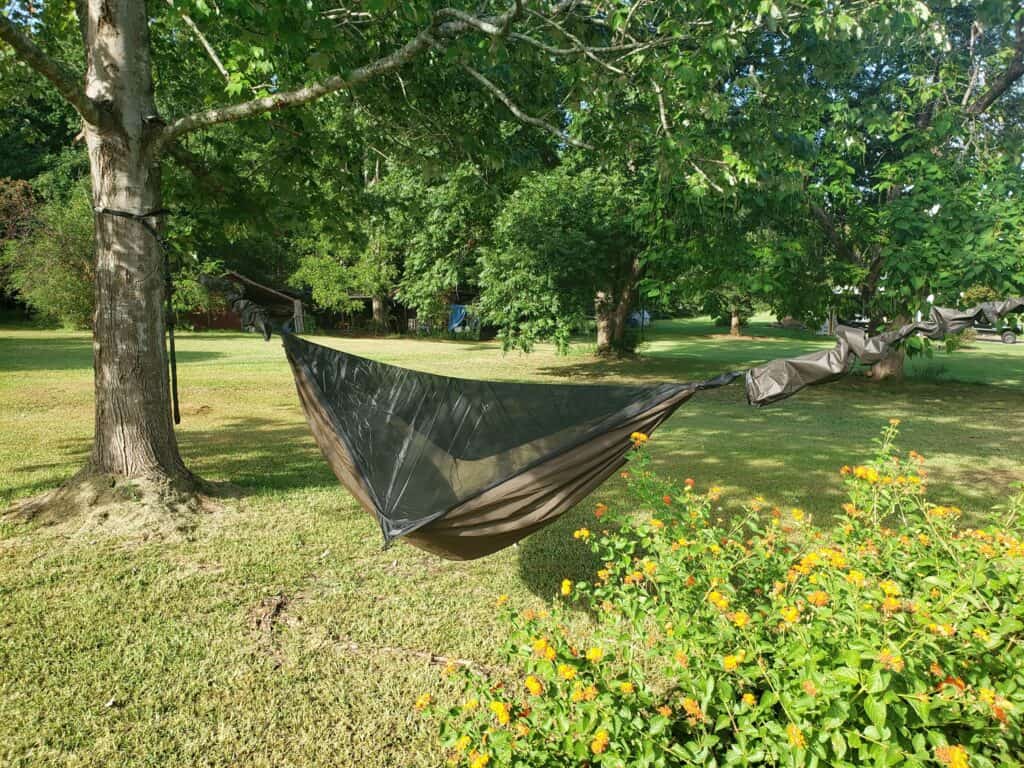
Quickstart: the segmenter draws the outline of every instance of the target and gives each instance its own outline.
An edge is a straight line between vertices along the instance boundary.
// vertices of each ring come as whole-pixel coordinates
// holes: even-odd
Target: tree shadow
[[[17,372],[34,371],[63,371],[91,369],[93,364],[93,353],[91,344],[87,338],[57,338],[33,337],[30,341],[20,338],[10,338],[0,337],[0,367],[7,371]],[[177,349],[176,356],[179,364],[205,361],[221,357],[223,353],[212,351],[194,351]]]

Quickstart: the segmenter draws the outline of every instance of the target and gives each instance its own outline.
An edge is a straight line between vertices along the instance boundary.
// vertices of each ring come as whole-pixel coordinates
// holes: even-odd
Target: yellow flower
[[[817,607],[822,607],[828,604],[830,598],[828,594],[821,590],[817,590],[810,593],[807,597],[807,601],[811,604]]]
[[[602,754],[607,748],[610,740],[609,735],[606,730],[600,730],[595,735],[590,745],[591,751],[595,754]]]
[[[535,696],[538,696],[542,694],[544,690],[543,684],[533,675],[528,675],[525,680],[525,686],[530,693]]]
[[[560,664],[557,670],[560,677],[565,680],[572,680],[576,676],[577,672],[574,667],[564,664]]]
[[[892,580],[884,580],[879,582],[879,586],[885,594],[890,597],[894,597],[901,594],[900,586]]]
[[[468,747],[471,741],[469,735],[462,735],[456,742],[454,746],[455,751],[460,753],[465,751]]]
[[[428,693],[424,693],[418,697],[415,703],[415,708],[418,710],[422,710],[429,706],[432,700],[432,696]]]
[[[789,723],[786,728],[787,737],[790,744],[791,745],[797,748],[802,748],[806,746],[806,740],[799,727],[793,723]]]
[[[972,635],[983,642],[987,642],[990,638],[990,633],[983,628],[978,627],[980,628],[976,628],[972,631]]]
[[[524,723],[521,722],[516,724],[515,730],[517,735],[521,737],[524,737],[528,735],[530,731],[529,727]]]
[[[659,519],[655,518],[651,518],[649,522],[652,528],[656,530],[661,530],[664,526],[664,522]]]
[[[649,436],[647,434],[640,432],[633,432],[630,436],[630,440],[637,446],[643,445],[645,443],[649,440]]]
[[[782,617],[786,623],[794,623],[799,620],[800,612],[796,606],[787,606],[782,608],[780,612]]]
[[[729,598],[717,591],[713,591],[708,594],[707,600],[718,609],[723,611],[729,606]]]
[[[635,687],[633,683],[628,681],[620,683],[619,687],[621,693],[626,694],[631,694],[635,691]]]
[[[595,686],[591,684],[584,688],[577,685],[574,689],[571,695],[571,699],[573,702],[586,701],[592,701],[597,695],[597,690]]]
[[[935,748],[935,754],[936,760],[941,764],[953,768],[968,768],[969,764],[969,756],[965,748],[960,745],[955,745],[951,746],[940,746]]]
[[[573,538],[577,539],[587,540],[590,536],[590,531],[586,527],[576,530],[573,534]]]
[[[748,706],[753,707],[756,703],[756,698],[753,693],[747,692],[742,697],[742,702]]]
[[[688,656],[685,652],[681,650],[677,650],[674,655],[674,660],[684,668],[688,668]]]
[[[662,705],[657,708],[658,713],[665,717],[669,717],[672,713],[672,708],[666,705]]]
[[[509,598],[509,594],[502,594],[497,597],[496,604],[497,606],[501,606],[508,602]]]
[[[596,663],[602,660],[604,653],[602,648],[598,647],[593,647],[588,649],[585,655],[585,658],[592,663]]]
[[[861,587],[865,584],[866,580],[865,574],[859,570],[855,569],[851,569],[845,576],[846,581],[854,586]]]
[[[648,577],[652,577],[656,575],[658,568],[657,562],[650,561],[648,560],[643,562],[643,568],[644,574]]]
[[[470,764],[471,768],[485,768],[489,764],[490,760],[489,755],[485,753],[477,756]]]
[[[478,708],[479,704],[479,700],[476,698],[469,698],[463,705],[463,710],[467,712],[473,712]]]
[[[568,579],[564,579],[561,584],[561,594],[564,596],[569,596],[572,591],[572,582]]]
[[[738,628],[742,628],[748,624],[749,620],[749,614],[741,610],[742,611],[737,611],[731,614],[730,618],[733,624]]]
[[[897,612],[900,610],[900,602],[893,597],[888,596],[881,602],[881,610],[885,613],[889,614]]]
[[[602,581],[607,581],[610,576],[610,571],[607,569],[601,569],[597,571],[598,578]]]
[[[745,658],[745,652],[741,650],[735,654],[727,655],[723,657],[723,667],[725,671],[735,671]]]
[[[892,418],[888,420],[891,426],[897,426],[901,423],[899,418]]]
[[[499,724],[503,725],[507,725],[510,719],[510,714],[507,706],[504,702],[498,701],[492,701],[489,705],[490,710],[494,715]]]
[[[718,500],[722,493],[723,489],[719,486],[712,486],[709,490],[707,496],[708,500],[714,501]]]
[[[791,511],[791,515],[794,520],[798,522],[802,521],[805,516],[804,510],[797,508],[793,508]]]

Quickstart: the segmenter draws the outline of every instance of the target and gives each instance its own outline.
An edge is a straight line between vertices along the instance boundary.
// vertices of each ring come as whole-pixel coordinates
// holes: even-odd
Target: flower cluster
[[[492,679],[462,667],[463,704],[440,713],[426,694],[415,705],[439,718],[446,757],[452,766],[598,766],[716,764],[925,765],[965,766],[1014,764],[1024,752],[1024,600],[1024,537],[1011,528],[959,529],[960,510],[928,503],[923,456],[896,451],[897,422],[885,428],[871,462],[841,470],[849,497],[832,527],[818,528],[802,510],[781,511],[758,496],[746,515],[723,526],[713,505],[722,489],[700,494],[690,480],[678,487],[656,477],[637,437],[628,477],[637,508],[602,531],[577,530],[570,545],[589,548],[600,565],[591,580],[563,581],[552,611],[519,611],[506,599],[499,600],[508,629],[506,679]],[[589,610],[589,629],[571,632],[569,613],[578,608]],[[1023,505],[1019,497],[1009,507],[1015,515]],[[602,503],[597,517],[614,514]]]

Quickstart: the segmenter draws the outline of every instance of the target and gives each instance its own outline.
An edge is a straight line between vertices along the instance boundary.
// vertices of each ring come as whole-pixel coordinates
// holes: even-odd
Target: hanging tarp
[[[981,321],[996,326],[1003,316],[1024,309],[1024,299],[1017,298],[996,302],[987,302],[968,310],[961,310],[933,307],[928,320],[909,323],[897,329],[870,337],[865,330],[840,325],[836,331],[836,343],[833,348],[793,358],[775,360],[750,370],[746,374],[747,399],[752,405],[765,405],[789,397],[805,387],[835,380],[849,371],[857,361],[870,365],[880,361],[897,350],[898,346],[909,337],[919,334],[933,340],[939,340],[949,335],[959,333]]]
[[[468,309],[465,305],[459,304],[451,304],[449,318],[447,329],[449,333],[455,332],[467,319],[468,313]]]

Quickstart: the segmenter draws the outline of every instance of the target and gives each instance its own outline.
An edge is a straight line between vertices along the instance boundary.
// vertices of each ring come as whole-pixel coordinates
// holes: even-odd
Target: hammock
[[[486,382],[430,375],[365,359],[284,333],[283,342],[306,417],[318,445],[338,479],[379,522],[386,547],[398,537],[447,559],[465,560],[485,556],[510,545],[551,522],[580,501],[625,463],[633,432],[649,434],[698,391],[727,385],[743,374],[735,371],[702,382],[636,386],[560,385]],[[929,318],[874,337],[852,327],[839,326],[834,348],[794,358],[775,360],[745,372],[747,401],[759,407],[788,397],[805,387],[833,380],[848,372],[857,360],[867,364],[878,362],[914,333],[936,340],[985,320],[994,325],[1005,315],[1024,308],[1024,298],[983,304],[969,311],[933,308]],[[259,319],[258,309],[238,292],[230,297],[233,305],[266,333],[269,324]]]

